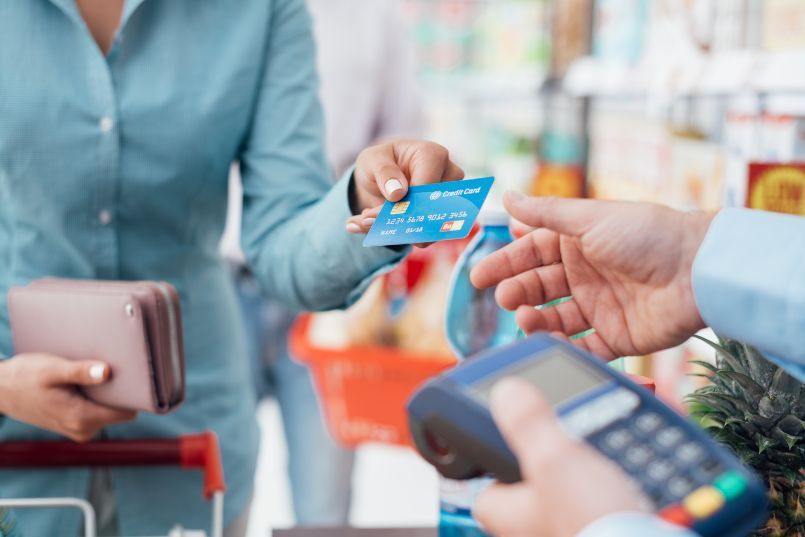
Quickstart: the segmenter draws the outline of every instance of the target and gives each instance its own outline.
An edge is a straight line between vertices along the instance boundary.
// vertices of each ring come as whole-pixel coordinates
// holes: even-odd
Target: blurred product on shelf
[[[753,208],[805,216],[805,163],[795,164],[775,164],[751,163],[749,170],[749,179],[747,199],[747,206]]]
[[[667,183],[668,189],[662,189],[656,201],[662,200],[678,208],[716,210],[723,205],[725,156],[723,147],[719,144],[708,141],[700,132],[675,133],[671,139],[670,172]]]
[[[530,194],[541,196],[580,197],[584,195],[585,135],[582,120],[582,103],[580,99],[559,93],[545,92],[545,123],[541,139],[539,161],[529,190]]]
[[[646,30],[649,11],[649,0],[596,0],[595,5],[592,51],[594,56],[605,61],[632,65],[638,61],[642,49]]]
[[[763,35],[763,48],[771,51],[788,50],[800,48],[805,48],[805,11],[801,0],[766,0],[758,2],[762,5]]]
[[[553,2],[553,16],[552,20],[550,73],[552,78],[563,78],[572,62],[586,53],[590,46],[589,42],[591,13],[593,0],[565,0]]]
[[[448,147],[470,176],[494,175],[499,178],[489,198],[499,203],[505,190],[527,190],[536,164],[535,150],[540,129],[542,109],[538,93],[548,71],[549,54],[548,14],[551,2],[546,0],[407,0],[407,14],[412,24],[421,68],[420,77],[425,97],[425,110],[431,137]]]

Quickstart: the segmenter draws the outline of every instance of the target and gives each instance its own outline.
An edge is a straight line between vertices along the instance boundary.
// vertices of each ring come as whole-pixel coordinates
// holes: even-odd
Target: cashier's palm
[[[690,275],[692,263],[710,220],[708,216],[683,213],[653,204],[523,197],[518,195],[507,195],[506,207],[515,218],[528,225],[538,228],[485,260],[473,272],[473,282],[480,287],[498,285],[496,297],[502,307],[517,311],[517,322],[526,332],[549,331],[572,336],[593,328],[595,332],[575,342],[603,358],[644,354],[679,344],[704,326],[694,301]],[[555,306],[539,309],[534,307],[568,295],[573,299]]]

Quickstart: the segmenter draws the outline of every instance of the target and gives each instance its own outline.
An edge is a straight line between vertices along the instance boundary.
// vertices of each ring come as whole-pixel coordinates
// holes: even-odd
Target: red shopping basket
[[[212,537],[221,537],[223,530],[223,495],[226,489],[220,452],[217,437],[212,431],[199,434],[166,439],[100,441],[81,444],[68,441],[33,441],[0,443],[0,468],[9,469],[36,468],[135,466],[178,466],[187,470],[201,470],[204,474],[204,497],[212,502]],[[42,498],[32,499],[0,500],[0,506],[18,508],[72,507],[83,510],[85,521],[85,536],[92,537],[96,534],[94,512],[89,503],[82,499],[68,498]],[[182,535],[182,530],[178,527],[173,534]]]
[[[335,349],[315,347],[308,338],[311,315],[301,315],[293,327],[290,336],[290,350],[295,359],[308,366],[313,376],[328,427],[335,439],[343,445],[354,447],[365,442],[379,442],[411,446],[405,407],[406,402],[420,384],[456,363],[455,358],[443,355],[415,354],[391,347],[364,346]]]
[[[394,348],[378,346],[364,346],[341,349],[321,348],[313,345],[307,336],[312,317],[307,314],[299,317],[290,333],[290,351],[296,359],[310,368],[328,428],[335,439],[344,446],[353,447],[366,442],[379,442],[410,446],[411,442],[405,406],[408,400],[422,383],[455,364],[455,358],[436,354],[432,355],[414,354]],[[631,379],[653,392],[654,380],[636,375],[629,375]]]

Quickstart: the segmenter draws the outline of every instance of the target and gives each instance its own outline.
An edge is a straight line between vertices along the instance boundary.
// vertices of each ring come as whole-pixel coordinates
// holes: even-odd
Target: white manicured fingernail
[[[349,222],[346,227],[347,231],[351,233],[359,233],[362,231],[359,225],[353,222]]]
[[[386,195],[390,195],[394,192],[403,188],[401,182],[396,179],[389,179],[385,184]]]
[[[362,225],[365,227],[370,227],[375,223],[376,219],[374,218],[367,218],[362,221]]]
[[[103,380],[105,376],[106,370],[106,364],[96,364],[91,366],[89,370],[89,374],[92,379],[98,381]]]

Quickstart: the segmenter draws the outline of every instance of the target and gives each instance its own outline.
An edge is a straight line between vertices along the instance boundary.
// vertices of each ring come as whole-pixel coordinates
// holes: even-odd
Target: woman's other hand
[[[355,215],[347,221],[347,230],[353,233],[366,233],[374,222],[380,207],[386,200],[399,201],[407,194],[409,186],[460,180],[464,178],[464,171],[451,161],[448,150],[441,145],[431,142],[412,140],[396,140],[377,145],[364,150],[357,158],[354,174],[354,190],[352,194],[352,210]]]
[[[95,361],[74,361],[45,354],[32,353],[16,356],[0,363],[0,412],[12,418],[60,434],[78,442],[90,441],[106,425],[131,421],[136,417],[136,412],[111,408],[91,401],[82,395],[77,387],[103,384],[109,380],[110,368],[106,363]]]

